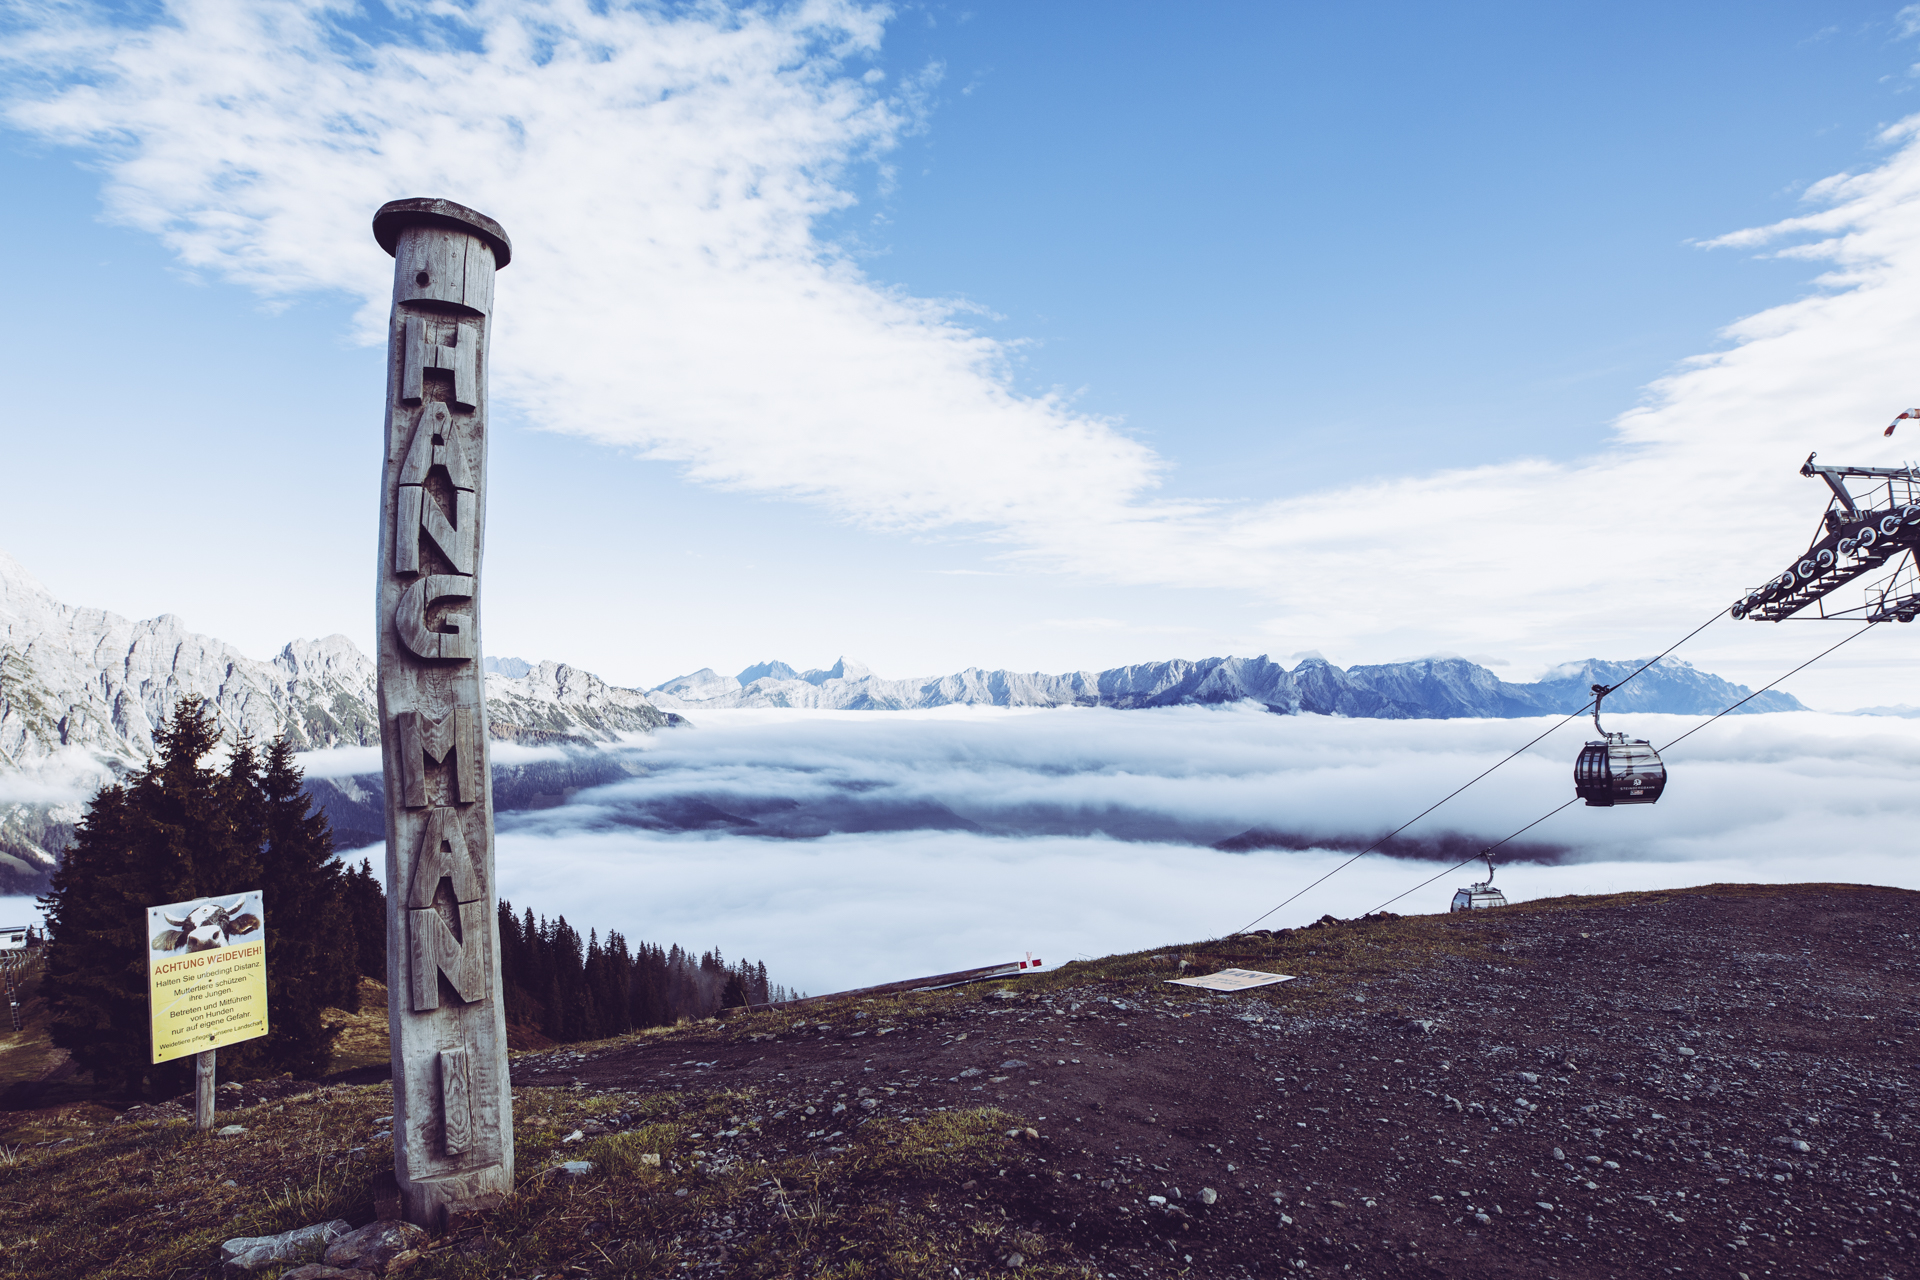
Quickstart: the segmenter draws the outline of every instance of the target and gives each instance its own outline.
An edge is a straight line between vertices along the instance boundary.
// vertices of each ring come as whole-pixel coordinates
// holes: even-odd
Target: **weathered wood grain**
[[[476,495],[469,490],[455,489],[455,519],[450,523],[439,505],[430,495],[422,502],[420,529],[448,559],[458,575],[472,575],[476,567]]]
[[[479,665],[487,453],[487,360],[495,266],[511,253],[503,230],[484,217],[442,200],[406,200],[385,205],[375,219],[376,238],[394,255],[378,572],[379,697],[388,806],[389,1022],[393,1049],[395,1170],[405,1217],[429,1228],[441,1227],[447,1210],[494,1204],[512,1191],[514,1151],[498,968],[493,868],[494,841],[484,682]]]
[[[404,486],[425,485],[434,466],[445,468],[453,488],[467,490],[475,488],[465,442],[465,424],[451,414],[443,402],[433,401],[425,407],[409,437],[410,441],[397,483]]]
[[[416,579],[403,590],[394,610],[394,629],[411,654],[424,659],[477,659],[479,655],[474,617],[471,613],[447,612],[439,619],[445,630],[429,627],[427,616],[429,609],[443,601],[471,600],[475,594],[474,577],[466,575],[428,575]],[[477,560],[477,544],[472,555]]]
[[[444,976],[462,1001],[470,1004],[486,999],[491,966],[487,963],[486,930],[489,918],[486,902],[460,902],[457,907],[463,936],[457,939],[437,908],[408,909],[411,1008],[422,1012],[440,1007],[439,977]]]
[[[404,712],[394,718],[394,737],[398,737],[405,782],[403,793],[407,807],[421,810],[436,802],[430,796],[428,766],[436,764],[449,766],[447,794],[453,804],[471,804],[481,798],[483,779],[482,763],[485,746],[480,734],[476,707],[458,706],[438,716],[425,711]],[[422,818],[429,826],[434,819]]]
[[[425,374],[429,371],[445,372],[452,377],[451,404],[463,409],[473,409],[477,402],[479,328],[469,323],[441,324],[422,316],[407,316],[404,325],[404,356],[401,401],[409,404],[422,402],[425,397]],[[450,330],[451,345],[434,331],[444,328]]]
[[[439,806],[431,809],[413,869],[407,899],[410,908],[423,909],[432,906],[442,879],[449,880],[456,903],[477,902],[486,896],[482,878],[476,872],[457,813],[449,807]]]
[[[467,1047],[459,1046],[441,1050],[439,1056],[443,1126],[443,1146],[447,1154],[457,1156],[469,1148],[473,1139]]]

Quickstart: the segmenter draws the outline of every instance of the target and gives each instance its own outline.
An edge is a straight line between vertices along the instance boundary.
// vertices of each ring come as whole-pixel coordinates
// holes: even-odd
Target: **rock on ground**
[[[346,1220],[334,1220],[270,1236],[258,1237],[239,1237],[227,1240],[221,1245],[221,1260],[227,1275],[248,1275],[285,1262],[296,1262],[318,1257],[331,1242],[347,1234],[352,1229]]]
[[[383,1220],[374,1222],[340,1237],[327,1247],[324,1260],[327,1266],[344,1270],[356,1270],[382,1275],[411,1262],[428,1238],[428,1233],[416,1225],[402,1221]]]

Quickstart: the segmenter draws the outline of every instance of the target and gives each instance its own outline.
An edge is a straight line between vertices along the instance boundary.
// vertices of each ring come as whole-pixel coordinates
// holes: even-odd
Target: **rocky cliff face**
[[[301,749],[377,743],[372,663],[343,636],[291,643],[269,662],[253,660],[221,641],[193,633],[173,614],[136,622],[102,610],[72,606],[57,601],[8,556],[0,552],[0,766],[25,767],[76,747],[126,764],[143,760],[153,751],[153,731],[183,695],[205,697],[230,737],[248,733],[264,740],[284,731]]]
[[[184,695],[206,698],[229,740],[249,734],[262,742],[284,733],[302,750],[379,744],[374,662],[343,635],[291,642],[268,662],[251,659],[224,642],[191,632],[174,614],[141,621],[58,602],[14,560],[0,552],[0,768],[25,768],[78,749],[109,763],[142,764],[153,751],[153,732]],[[487,693],[494,738],[520,742],[589,744],[665,726],[670,720],[639,690],[623,689],[563,663],[489,662]]]
[[[182,696],[204,697],[229,741],[249,734],[262,743],[284,733],[301,750],[379,744],[374,662],[344,636],[294,641],[267,662],[250,658],[222,641],[192,632],[174,614],[139,621],[58,601],[16,561],[0,551],[0,892],[39,891],[89,796],[102,782],[146,762],[154,750],[153,734]],[[646,732],[681,720],[659,710],[643,692],[618,687],[563,663],[489,662],[486,688],[492,737],[517,743],[589,749],[625,733]],[[342,804],[335,785],[315,786],[322,803]],[[514,795],[540,784],[510,785]]]
[[[662,707],[798,707],[832,709],[914,709],[958,704],[1025,707],[1098,706],[1125,709],[1256,701],[1281,714],[1313,713],[1361,718],[1509,718],[1573,712],[1590,699],[1590,684],[1618,682],[1640,664],[1594,660],[1560,666],[1536,683],[1508,683],[1468,659],[1448,658],[1340,668],[1315,656],[1290,671],[1262,656],[1169,661],[1054,675],[971,668],[945,677],[885,680],[844,658],[831,669],[797,672],[782,662],[761,663],[731,678],[707,669],[667,682],[650,693]],[[1624,711],[1702,714],[1720,710],[1748,693],[1747,689],[1668,657],[1632,681],[1608,705]],[[1742,713],[1805,709],[1791,695],[1768,691],[1740,708]]]
[[[531,745],[562,744],[585,745],[614,741],[621,733],[646,732],[680,722],[681,717],[663,712],[641,691],[613,686],[595,675],[564,664],[544,661],[537,664],[517,663],[526,673],[516,678],[497,671],[488,673],[486,684],[491,737]]]

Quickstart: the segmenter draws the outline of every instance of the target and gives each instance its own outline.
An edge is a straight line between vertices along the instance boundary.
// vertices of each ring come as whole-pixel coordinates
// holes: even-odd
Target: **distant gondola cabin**
[[[1489,884],[1477,884],[1458,890],[1452,900],[1450,910],[1457,911],[1503,907],[1508,905],[1503,893]]]

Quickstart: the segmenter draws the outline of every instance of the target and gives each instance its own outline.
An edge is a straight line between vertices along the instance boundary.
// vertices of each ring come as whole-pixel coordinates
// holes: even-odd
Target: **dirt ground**
[[[1282,1275],[1636,1277],[1912,1276],[1917,1238],[1912,1182],[1920,1173],[1912,1095],[1920,893],[1835,885],[1713,888],[1616,900],[1572,900],[1434,920],[1344,924],[1165,953],[1116,978],[1093,968],[1013,991],[972,992],[915,1017],[910,999],[753,1014],[719,1028],[520,1056],[514,1084],[636,1096],[675,1090],[752,1099],[724,1130],[699,1135],[695,1157],[716,1168],[847,1150],[863,1125],[994,1106],[1019,1119],[1019,1158],[962,1185],[937,1210],[957,1220],[997,1211],[1015,1231],[1004,1267],[1020,1270],[1019,1230],[1059,1264],[1111,1277]],[[1297,982],[1226,997],[1164,984],[1184,955],[1203,971],[1227,962],[1300,974]],[[712,1274],[728,1273],[726,1242],[753,1224],[710,1222]]]

